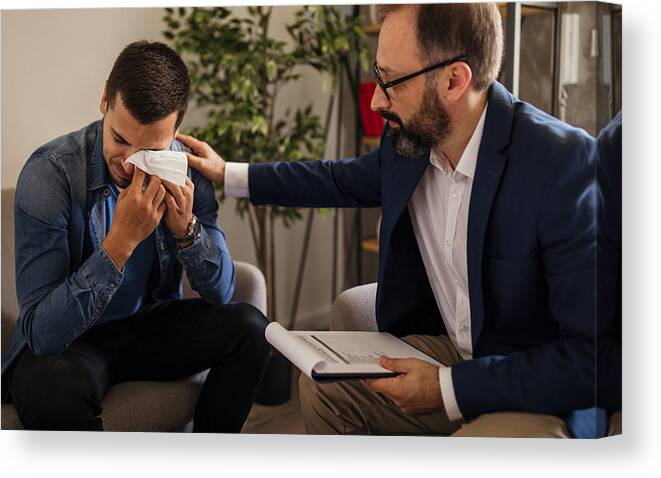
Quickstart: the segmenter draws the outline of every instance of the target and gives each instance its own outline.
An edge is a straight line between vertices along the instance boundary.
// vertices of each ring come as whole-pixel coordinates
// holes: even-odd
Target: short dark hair
[[[417,37],[420,50],[431,64],[444,60],[438,56],[443,54],[450,58],[464,53],[473,73],[473,86],[478,91],[484,91],[497,78],[501,65],[503,50],[503,33],[500,12],[494,3],[451,3],[444,4],[399,5],[391,4],[380,5],[377,10],[380,21],[384,20],[387,15],[406,7],[417,8]]]
[[[113,107],[118,93],[121,94],[122,100],[129,112],[142,124],[149,124],[162,119],[176,111],[177,115],[176,129],[180,124],[187,109],[190,94],[191,84],[189,72],[181,57],[173,50],[163,43],[140,40],[127,45],[116,59],[106,84],[107,99],[109,107]]]

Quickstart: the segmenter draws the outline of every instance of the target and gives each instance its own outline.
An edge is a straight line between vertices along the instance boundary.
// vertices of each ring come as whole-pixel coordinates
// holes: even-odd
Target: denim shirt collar
[[[96,136],[89,165],[89,172],[87,180],[87,189],[90,191],[105,187],[109,184],[109,178],[106,164],[103,155],[103,120],[99,120],[95,125],[96,131]]]

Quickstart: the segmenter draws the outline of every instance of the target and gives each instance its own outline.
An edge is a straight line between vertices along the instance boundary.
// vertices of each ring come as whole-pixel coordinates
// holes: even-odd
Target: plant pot
[[[286,403],[291,399],[292,381],[292,363],[278,351],[272,350],[271,354],[267,363],[258,394],[255,402],[261,405],[280,405]]]

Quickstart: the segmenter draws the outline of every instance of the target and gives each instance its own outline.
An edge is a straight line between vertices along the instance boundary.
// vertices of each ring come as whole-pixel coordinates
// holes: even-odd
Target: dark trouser
[[[269,350],[264,334],[266,318],[254,307],[244,304],[212,305],[200,299],[163,301],[145,308],[129,319],[105,323],[92,328],[75,340],[65,352],[55,356],[35,357],[27,347],[15,364],[11,384],[11,397],[24,428],[47,430],[103,430],[101,414],[104,395],[113,384],[129,381],[168,381],[186,377],[210,368],[197,402],[194,419],[194,432],[239,432],[255,399]]]

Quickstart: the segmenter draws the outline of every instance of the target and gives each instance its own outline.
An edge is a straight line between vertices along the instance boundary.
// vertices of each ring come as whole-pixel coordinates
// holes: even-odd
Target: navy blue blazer
[[[597,325],[600,332],[597,347],[597,404],[610,412],[621,410],[622,370],[622,304],[621,300],[622,284],[622,264],[621,259],[622,227],[621,207],[622,193],[621,175],[622,165],[622,114],[620,111],[600,133],[597,140],[599,154],[597,172],[597,179],[599,187],[599,198],[597,211],[598,237],[597,248]]]
[[[595,379],[595,141],[585,131],[576,129],[514,97],[496,81],[490,86],[484,131],[479,150],[469,209],[467,259],[474,359],[452,366],[452,376],[458,405],[466,420],[491,411],[515,410],[564,415],[575,409],[594,407]],[[376,315],[379,329],[401,336],[411,334],[447,334],[418,249],[407,205],[429,162],[429,151],[421,158],[405,158],[396,153],[386,133],[378,150],[358,158],[332,161],[289,162],[251,165],[249,172],[250,200],[255,204],[274,204],[292,207],[382,207]]]

